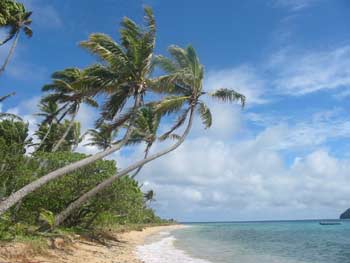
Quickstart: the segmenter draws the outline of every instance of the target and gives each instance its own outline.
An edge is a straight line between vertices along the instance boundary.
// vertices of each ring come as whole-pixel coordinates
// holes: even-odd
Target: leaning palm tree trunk
[[[142,169],[143,167],[143,165],[139,167],[130,177],[132,179],[134,179]],[[145,150],[144,159],[147,159],[149,152],[149,148],[150,150],[151,145],[147,145],[146,149]]]
[[[51,122],[46,133],[45,134],[39,145],[36,149],[37,152],[45,142],[47,138],[50,133],[52,128],[53,122]]]
[[[52,150],[52,152],[56,152],[62,144],[68,135],[74,124],[76,116],[77,116],[78,110],[78,108],[72,115],[70,122],[65,132],[58,142],[55,144]]]
[[[99,184],[95,187],[83,195],[78,199],[72,203],[63,211],[55,218],[55,226],[62,224],[67,217],[73,212],[80,207],[87,201],[111,185],[115,181],[119,178],[136,169],[176,149],[182,144],[189,133],[191,129],[193,120],[193,115],[194,109],[192,106],[190,113],[190,117],[186,128],[183,134],[175,144],[168,148],[164,150],[154,154],[145,159],[139,161],[133,164],[111,177]]]
[[[17,191],[13,193],[5,200],[0,203],[0,216],[2,215],[10,208],[25,197],[47,183],[60,177],[64,175],[86,166],[111,154],[115,152],[125,145],[129,140],[131,136],[133,129],[131,124],[130,124],[123,138],[117,143],[103,151],[78,161],[65,166],[49,173],[28,184]],[[136,96],[135,102],[133,107],[135,112],[140,107],[141,103],[141,93]]]
[[[16,46],[19,38],[19,31],[18,31],[15,36],[14,42],[13,43],[10,49],[8,56],[6,58],[4,63],[0,69],[0,76],[5,70],[5,69],[7,66],[11,58],[12,57]]]

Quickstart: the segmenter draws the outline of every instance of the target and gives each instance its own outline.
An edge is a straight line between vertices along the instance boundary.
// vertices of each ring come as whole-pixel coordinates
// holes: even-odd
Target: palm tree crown
[[[201,64],[193,47],[189,46],[184,49],[177,46],[170,46],[169,51],[171,59],[161,56],[157,56],[154,60],[154,65],[159,66],[166,74],[153,80],[153,91],[168,94],[165,98],[156,104],[156,110],[161,114],[167,114],[182,111],[178,119],[168,132],[162,135],[163,140],[168,137],[184,123],[189,113],[197,110],[206,129],[212,125],[212,115],[210,109],[201,98],[204,95],[208,95],[213,98],[226,102],[231,102],[240,100],[243,107],[245,103],[245,96],[233,90],[222,88],[212,92],[206,92],[203,90],[204,68]]]
[[[0,46],[6,43],[16,36],[22,29],[28,37],[31,37],[33,33],[30,27],[32,21],[30,18],[32,12],[28,12],[25,8],[23,4],[15,2],[11,0],[2,0],[0,4],[0,27],[8,28],[8,34],[4,41],[0,41]]]
[[[68,126],[67,125],[66,131],[58,141],[52,150],[54,152],[58,150],[60,146],[68,135],[73,127],[75,119],[79,110],[81,104],[85,103],[93,107],[98,107],[98,103],[94,100],[93,95],[90,90],[86,89],[84,85],[80,85],[86,77],[86,71],[75,68],[68,68],[61,71],[56,72],[52,75],[53,81],[52,83],[44,86],[42,91],[52,91],[42,100],[50,102],[60,103],[65,110],[61,117],[62,120],[67,114],[71,114],[71,119]]]
[[[97,146],[99,149],[104,150],[112,146],[114,139],[117,135],[117,131],[115,130],[111,131],[110,127],[106,124],[102,124],[98,129],[91,129],[87,132],[91,137],[89,143],[85,144],[87,146]]]
[[[156,140],[157,138],[157,133],[160,122],[161,116],[160,114],[156,113],[153,107],[148,105],[143,107],[139,109],[136,116],[137,116],[133,124],[133,130],[130,138],[127,144],[132,144],[136,143],[145,142],[146,144],[146,149],[149,149]]]
[[[40,101],[39,105],[38,105],[40,112],[35,115],[42,117],[43,119],[41,123],[42,124],[49,124],[53,122],[55,119],[57,122],[58,115],[60,111],[59,107],[57,103],[52,101]]]
[[[98,107],[97,102],[93,98],[90,90],[88,90],[80,83],[85,79],[87,75],[86,71],[76,68],[68,68],[61,71],[58,71],[51,75],[53,80],[51,84],[46,84],[41,90],[51,92],[42,100],[56,102],[62,104],[67,104],[68,108],[66,113],[73,113],[77,111],[82,103],[85,103],[93,107]]]
[[[121,24],[121,31],[120,29],[121,40],[120,44],[116,42],[110,37],[104,34],[99,33],[90,35],[89,40],[81,42],[81,46],[85,48],[91,53],[99,58],[103,63],[95,65],[89,68],[90,76],[85,85],[93,87],[100,87],[100,91],[107,94],[107,99],[103,106],[100,120],[96,123],[99,125],[105,121],[109,121],[112,128],[117,128],[128,120],[142,103],[143,98],[148,87],[149,77],[151,70],[151,64],[155,42],[155,22],[152,9],[145,7],[145,13],[146,27],[142,28],[134,22],[128,18],[124,18]],[[117,117],[115,116],[122,111],[127,102],[131,98],[135,99],[134,107]]]

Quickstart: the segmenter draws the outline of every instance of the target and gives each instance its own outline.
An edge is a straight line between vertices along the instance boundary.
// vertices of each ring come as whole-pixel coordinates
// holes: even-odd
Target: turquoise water
[[[321,226],[318,221],[288,221],[284,222],[265,222],[243,223],[221,223],[199,224],[191,224],[189,228],[179,230],[174,232],[173,235],[176,239],[175,246],[195,258],[200,258],[210,262],[235,263],[343,263],[350,263],[350,221],[342,221],[342,225],[335,225]]]

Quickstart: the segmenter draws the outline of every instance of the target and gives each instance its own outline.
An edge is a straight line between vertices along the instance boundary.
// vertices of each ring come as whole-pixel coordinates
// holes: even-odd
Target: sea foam
[[[179,249],[174,246],[174,243],[177,239],[168,232],[162,232],[158,235],[162,238],[158,241],[143,245],[136,248],[136,254],[140,260],[146,263],[206,263],[212,263],[205,260],[194,258],[185,253],[184,251]]]

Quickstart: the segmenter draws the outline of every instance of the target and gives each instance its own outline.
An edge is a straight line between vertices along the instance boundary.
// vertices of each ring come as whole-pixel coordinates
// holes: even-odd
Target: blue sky
[[[218,220],[238,220],[332,218],[350,206],[349,170],[350,166],[349,142],[350,132],[350,119],[348,100],[350,96],[350,43],[349,18],[350,4],[347,0],[312,0],[182,1],[90,0],[63,1],[25,0],[25,4],[33,11],[33,25],[34,35],[32,39],[21,38],[13,60],[5,73],[0,79],[0,85],[4,93],[15,90],[18,94],[4,105],[1,109],[24,115],[34,129],[37,119],[34,115],[41,86],[50,81],[50,74],[56,70],[74,66],[83,67],[95,62],[94,58],[78,47],[79,41],[85,40],[91,32],[104,32],[118,39],[119,22],[124,15],[142,23],[143,12],[142,5],[153,6],[157,22],[157,44],[156,53],[164,55],[169,44],[184,46],[190,43],[195,47],[206,70],[205,86],[208,90],[220,87],[233,88],[247,95],[247,106],[243,111],[236,107],[209,102],[215,114],[214,125],[210,131],[205,131],[197,123],[188,141],[174,153],[147,166],[139,178],[146,188],[156,189],[157,197],[154,207],[163,216],[189,221]],[[113,156],[122,167],[141,155],[142,150],[139,146],[131,151],[118,153]],[[79,116],[85,129],[90,128],[98,113],[84,106]],[[96,149],[80,147],[81,152],[94,153]],[[2,60],[6,51],[2,47],[0,54]]]

